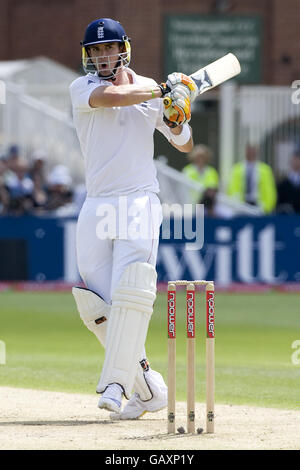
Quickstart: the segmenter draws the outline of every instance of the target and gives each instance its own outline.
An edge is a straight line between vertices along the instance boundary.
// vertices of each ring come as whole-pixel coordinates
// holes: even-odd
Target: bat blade
[[[221,58],[202,68],[190,75],[190,76],[194,81],[198,89],[198,96],[203,93],[215,87],[239,74],[241,71],[241,67],[236,55],[229,53]],[[170,97],[166,96],[163,100],[166,109],[173,103]]]
[[[201,69],[200,69],[189,76],[195,81],[198,88],[198,94],[200,94],[211,89],[228,80],[239,74],[241,71],[240,63],[235,55],[230,53],[221,58]]]

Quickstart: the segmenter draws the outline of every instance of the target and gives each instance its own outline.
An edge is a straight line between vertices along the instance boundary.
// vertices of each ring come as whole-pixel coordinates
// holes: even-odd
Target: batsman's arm
[[[148,100],[156,98],[161,98],[162,94],[161,90],[158,85],[148,86],[134,85],[128,84],[130,85],[118,85],[100,86],[94,89],[89,98],[89,104],[92,108],[103,107],[117,107],[128,106],[141,103]]]
[[[183,145],[179,145],[174,142],[173,143],[172,136],[170,142],[172,146],[181,152],[185,153],[189,153],[193,148],[194,144],[193,141],[192,132],[192,128],[187,124],[183,125],[188,127],[190,131],[190,139]],[[174,136],[179,135],[183,132],[183,126],[181,125],[179,126],[174,127],[176,128],[170,128],[170,131]]]

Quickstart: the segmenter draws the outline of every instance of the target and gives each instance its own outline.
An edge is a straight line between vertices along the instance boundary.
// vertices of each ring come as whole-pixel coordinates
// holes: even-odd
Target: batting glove
[[[190,121],[191,117],[191,102],[189,97],[187,93],[180,90],[173,89],[168,95],[167,94],[163,100],[164,105],[163,118],[166,124],[170,127],[175,127],[183,124]]]
[[[180,86],[184,86],[187,91],[189,94],[190,99],[191,103],[195,100],[198,94],[198,89],[193,79],[190,77],[181,73],[176,72],[169,75],[167,80],[166,85],[171,91],[175,89],[176,87]]]

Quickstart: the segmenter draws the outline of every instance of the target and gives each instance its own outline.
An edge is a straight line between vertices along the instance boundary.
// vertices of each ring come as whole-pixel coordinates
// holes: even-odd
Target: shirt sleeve
[[[89,105],[89,99],[92,92],[97,88],[101,86],[108,86],[107,84],[97,83],[91,80],[87,80],[85,78],[77,80],[71,84],[69,89],[71,97],[72,104],[74,109],[78,109],[81,111],[92,111],[96,109]]]
[[[159,110],[155,128],[165,136],[168,141],[172,140],[171,139],[171,132],[168,126],[164,123],[163,118],[163,103],[161,99],[159,97]]]

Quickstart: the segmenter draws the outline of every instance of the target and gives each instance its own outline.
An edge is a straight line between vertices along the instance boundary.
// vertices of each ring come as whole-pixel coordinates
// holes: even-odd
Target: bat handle
[[[166,108],[167,108],[171,106],[172,101],[170,97],[166,97],[163,99],[163,103],[165,107]]]

